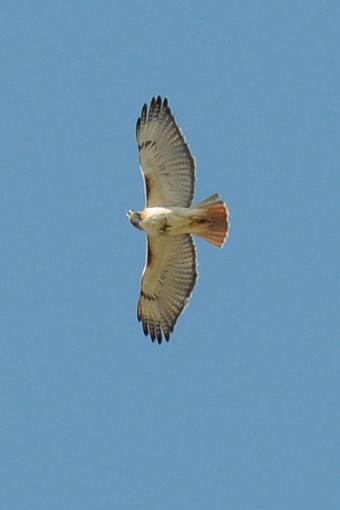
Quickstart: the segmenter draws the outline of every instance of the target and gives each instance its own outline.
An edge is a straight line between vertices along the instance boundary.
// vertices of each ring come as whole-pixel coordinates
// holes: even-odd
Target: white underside
[[[146,208],[143,213],[143,219],[140,223],[140,227],[149,235],[155,235],[166,232],[171,235],[178,235],[186,233],[190,233],[190,226],[192,223],[192,218],[195,213],[196,208],[192,207],[188,208],[174,207],[170,208],[160,207]]]

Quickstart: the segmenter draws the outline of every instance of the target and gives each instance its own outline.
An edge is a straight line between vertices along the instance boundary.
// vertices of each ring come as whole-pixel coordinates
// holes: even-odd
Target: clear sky
[[[338,510],[340,506],[339,314],[340,126],[340,3],[336,1],[100,1],[5,1],[1,3],[0,228],[1,235],[0,356],[0,508],[6,510],[131,510],[220,510]],[[125,211],[144,207],[143,185],[138,164],[134,125],[144,102],[159,94],[167,97],[197,159],[197,201],[218,191],[231,210],[231,236],[223,251],[198,240],[200,280],[169,344],[156,345],[144,336],[135,314],[145,250],[144,236],[127,222]]]

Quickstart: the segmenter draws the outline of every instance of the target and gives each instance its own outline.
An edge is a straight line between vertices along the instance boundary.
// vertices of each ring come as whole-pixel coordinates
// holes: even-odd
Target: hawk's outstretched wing
[[[186,234],[177,236],[148,236],[146,264],[143,273],[137,312],[138,319],[142,324],[145,335],[150,334],[152,340],[162,341],[162,334],[168,340],[179,316],[188,302],[197,279],[196,256],[195,246],[190,235]]]
[[[190,207],[193,198],[195,179],[195,162],[188,145],[172,114],[166,98],[162,100],[160,96],[152,99],[149,109],[145,103],[142,110],[141,116],[137,121],[136,132],[140,163],[145,183],[146,207],[163,206],[171,206]]]

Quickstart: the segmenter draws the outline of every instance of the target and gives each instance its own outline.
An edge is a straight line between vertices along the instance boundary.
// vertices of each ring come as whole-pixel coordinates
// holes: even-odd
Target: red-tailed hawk
[[[146,261],[142,277],[140,294],[137,310],[138,320],[142,322],[144,334],[161,343],[163,336],[168,341],[179,316],[188,302],[197,279],[196,249],[192,237],[196,235],[219,247],[224,245],[228,232],[228,210],[217,193],[195,205],[191,205],[194,196],[195,176],[195,160],[181,130],[172,114],[166,98],[152,98],[149,108],[145,103],[137,121],[136,132],[141,170],[144,177],[146,202],[144,211],[128,211],[128,218],[135,227],[144,230],[147,236],[147,246]]]

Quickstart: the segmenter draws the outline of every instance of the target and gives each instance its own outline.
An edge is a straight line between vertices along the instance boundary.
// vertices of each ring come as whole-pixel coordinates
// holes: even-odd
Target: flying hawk
[[[127,214],[132,225],[139,229],[144,230],[147,236],[146,261],[142,276],[140,293],[137,310],[138,320],[142,322],[144,334],[161,343],[163,337],[168,341],[178,318],[189,300],[198,276],[195,245],[192,238],[192,234],[202,238],[219,247],[224,245],[228,232],[228,209],[216,193],[198,204],[192,205],[195,182],[195,160],[182,132],[170,110],[167,99],[153,97],[149,107],[145,104],[137,121],[136,130],[140,165],[145,185],[145,209],[139,212],[130,210]]]

